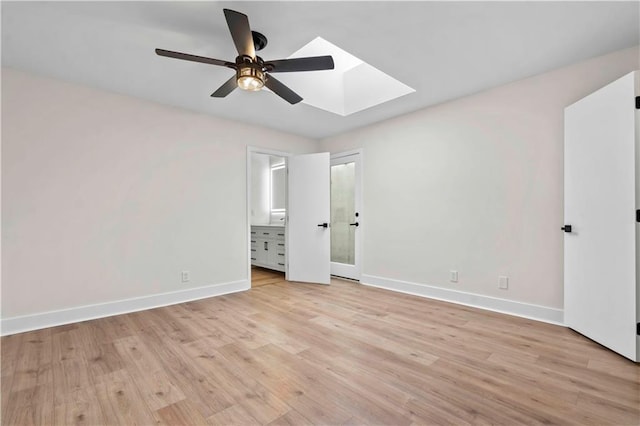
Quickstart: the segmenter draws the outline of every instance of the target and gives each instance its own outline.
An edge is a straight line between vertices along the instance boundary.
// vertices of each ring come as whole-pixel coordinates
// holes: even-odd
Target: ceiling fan
[[[308,57],[265,61],[255,53],[267,45],[267,38],[262,34],[251,30],[247,15],[228,9],[223,9],[228,26],[238,54],[234,62],[226,61],[161,49],[155,49],[157,55],[173,58],[227,67],[235,70],[235,74],[210,96],[222,98],[227,96],[237,87],[250,91],[259,91],[265,86],[292,105],[299,102],[303,99],[292,90],[272,76],[271,73],[325,70],[335,69],[333,59],[330,55],[326,56]]]

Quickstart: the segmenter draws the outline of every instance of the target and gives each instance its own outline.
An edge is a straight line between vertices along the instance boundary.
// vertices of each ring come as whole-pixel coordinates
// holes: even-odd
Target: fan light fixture
[[[238,67],[236,79],[238,87],[244,90],[251,91],[257,91],[261,90],[264,85],[264,73],[257,67],[251,66],[250,65],[246,66]]]
[[[224,98],[237,88],[249,91],[260,91],[265,85],[272,92],[291,104],[295,104],[302,101],[301,97],[270,74],[272,73],[329,70],[334,69],[333,58],[329,55],[313,57],[307,57],[266,61],[256,55],[256,51],[263,49],[267,44],[267,38],[263,35],[250,29],[248,18],[245,14],[228,9],[222,9],[238,54],[234,63],[217,59],[162,49],[155,49],[157,55],[178,59],[225,67],[235,70],[235,75],[231,77],[210,96]]]

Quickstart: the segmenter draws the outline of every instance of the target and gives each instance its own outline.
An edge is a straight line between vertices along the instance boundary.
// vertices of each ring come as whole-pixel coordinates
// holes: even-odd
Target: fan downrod
[[[267,37],[261,33],[260,33],[256,31],[251,31],[255,48],[256,51],[259,51],[265,48],[268,42]]]

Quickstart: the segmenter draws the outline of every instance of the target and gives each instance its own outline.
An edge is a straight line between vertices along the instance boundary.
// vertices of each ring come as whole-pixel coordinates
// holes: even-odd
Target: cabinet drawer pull
[[[256,234],[256,231],[251,231],[251,234]]]
[[[284,243],[278,243],[278,246],[284,246]]]
[[[283,236],[286,234],[279,234],[281,233],[277,234],[279,236]]]
[[[256,259],[257,258],[252,258],[250,259],[255,261]]]
[[[256,243],[256,240],[251,240],[251,243]]]
[[[278,263],[278,265],[285,266],[284,263]]]
[[[268,250],[268,243],[266,240],[264,243],[264,250]]]
[[[284,253],[278,253],[278,256],[284,256]]]
[[[263,232],[263,235],[271,235],[269,233],[265,232]]]
[[[251,249],[252,252],[256,252],[256,249]]]

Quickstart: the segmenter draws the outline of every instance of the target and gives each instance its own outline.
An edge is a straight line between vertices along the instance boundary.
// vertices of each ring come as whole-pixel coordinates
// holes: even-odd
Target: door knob
[[[572,231],[572,225],[566,225],[560,228],[560,229],[564,231],[566,233],[571,233]]]
[[[353,226],[359,227],[357,226],[359,226],[359,222],[354,222],[356,223],[351,223],[348,225]]]
[[[318,224],[318,228],[319,227],[327,228],[328,227],[328,223],[325,222],[325,223]]]

